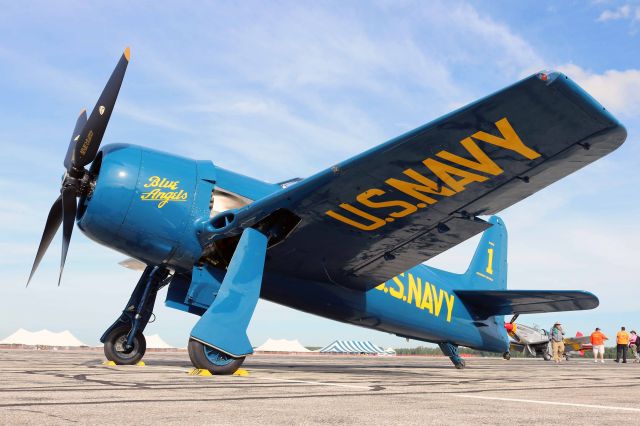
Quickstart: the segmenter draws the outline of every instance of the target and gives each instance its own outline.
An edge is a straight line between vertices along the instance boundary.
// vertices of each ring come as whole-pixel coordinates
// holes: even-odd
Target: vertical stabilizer
[[[467,283],[468,289],[493,289],[498,290],[507,288],[507,248],[508,240],[507,231],[503,221],[497,216],[493,216],[488,220],[493,226],[484,232],[467,271],[465,275]]]

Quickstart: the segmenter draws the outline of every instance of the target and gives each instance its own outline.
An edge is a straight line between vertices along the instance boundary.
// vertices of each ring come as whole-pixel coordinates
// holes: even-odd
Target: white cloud
[[[604,106],[609,109],[614,113],[626,116],[637,116],[640,111],[640,69],[614,70],[608,70],[601,74],[594,73],[584,69],[577,65],[573,64],[566,64],[558,67],[558,70],[563,72],[573,79]]]
[[[630,4],[626,4],[615,9],[611,10],[605,10],[601,13],[597,19],[598,22],[603,22],[621,20],[628,20],[633,23],[640,22],[640,6],[631,6]]]
[[[612,10],[607,10],[603,11],[597,19],[597,21],[604,22],[614,20],[627,19],[631,14],[631,7],[628,3],[616,9]]]

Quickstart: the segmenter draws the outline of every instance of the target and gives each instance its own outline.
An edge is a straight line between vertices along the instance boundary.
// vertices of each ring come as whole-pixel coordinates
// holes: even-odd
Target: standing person
[[[594,362],[598,363],[597,362],[598,354],[599,352],[601,356],[601,363],[604,363],[604,353],[605,349],[604,340],[609,340],[600,330],[600,328],[596,327],[594,332],[590,336],[590,340],[592,345],[594,357]]]
[[[640,346],[640,338],[637,334],[633,329],[630,333],[629,346],[632,352],[632,355],[634,359],[634,363],[636,363],[640,362],[640,356],[638,352],[640,352],[638,350]]]
[[[625,331],[625,327],[623,326],[616,336],[617,349],[617,353],[615,362],[619,362],[622,357],[622,363],[627,363],[627,348],[629,344],[629,340],[630,338],[629,334]]]
[[[562,361],[564,350],[564,332],[562,329],[560,322],[556,322],[553,326],[550,333],[551,337],[552,351],[552,355],[555,362],[558,363]]]

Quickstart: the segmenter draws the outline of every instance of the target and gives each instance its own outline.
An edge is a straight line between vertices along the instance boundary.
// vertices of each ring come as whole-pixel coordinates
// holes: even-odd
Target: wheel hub
[[[209,361],[215,365],[222,366],[227,365],[234,361],[234,359],[228,355],[215,349],[205,346],[205,355]]]
[[[128,349],[127,348],[127,335],[122,335],[115,341],[114,346],[115,350],[120,353],[124,354],[128,354],[132,353],[135,347],[135,339],[134,342],[134,346]]]

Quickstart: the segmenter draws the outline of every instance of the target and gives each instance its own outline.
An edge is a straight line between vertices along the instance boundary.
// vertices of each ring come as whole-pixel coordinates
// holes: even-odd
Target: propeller
[[[515,340],[519,342],[520,340],[519,336],[516,334],[517,326],[515,323],[516,320],[519,316],[519,314],[515,314],[508,323],[505,323],[504,326],[510,336],[512,336]]]
[[[130,50],[127,46],[101,94],[96,104],[88,118],[85,108],[79,113],[63,163],[66,170],[60,190],[60,195],[54,202],[50,210],[32,268],[27,283],[27,287],[61,224],[63,228],[63,240],[58,285],[59,287],[77,212],[77,198],[86,193],[91,177],[85,166],[91,163],[96,157],[120,89],[130,57]]]

